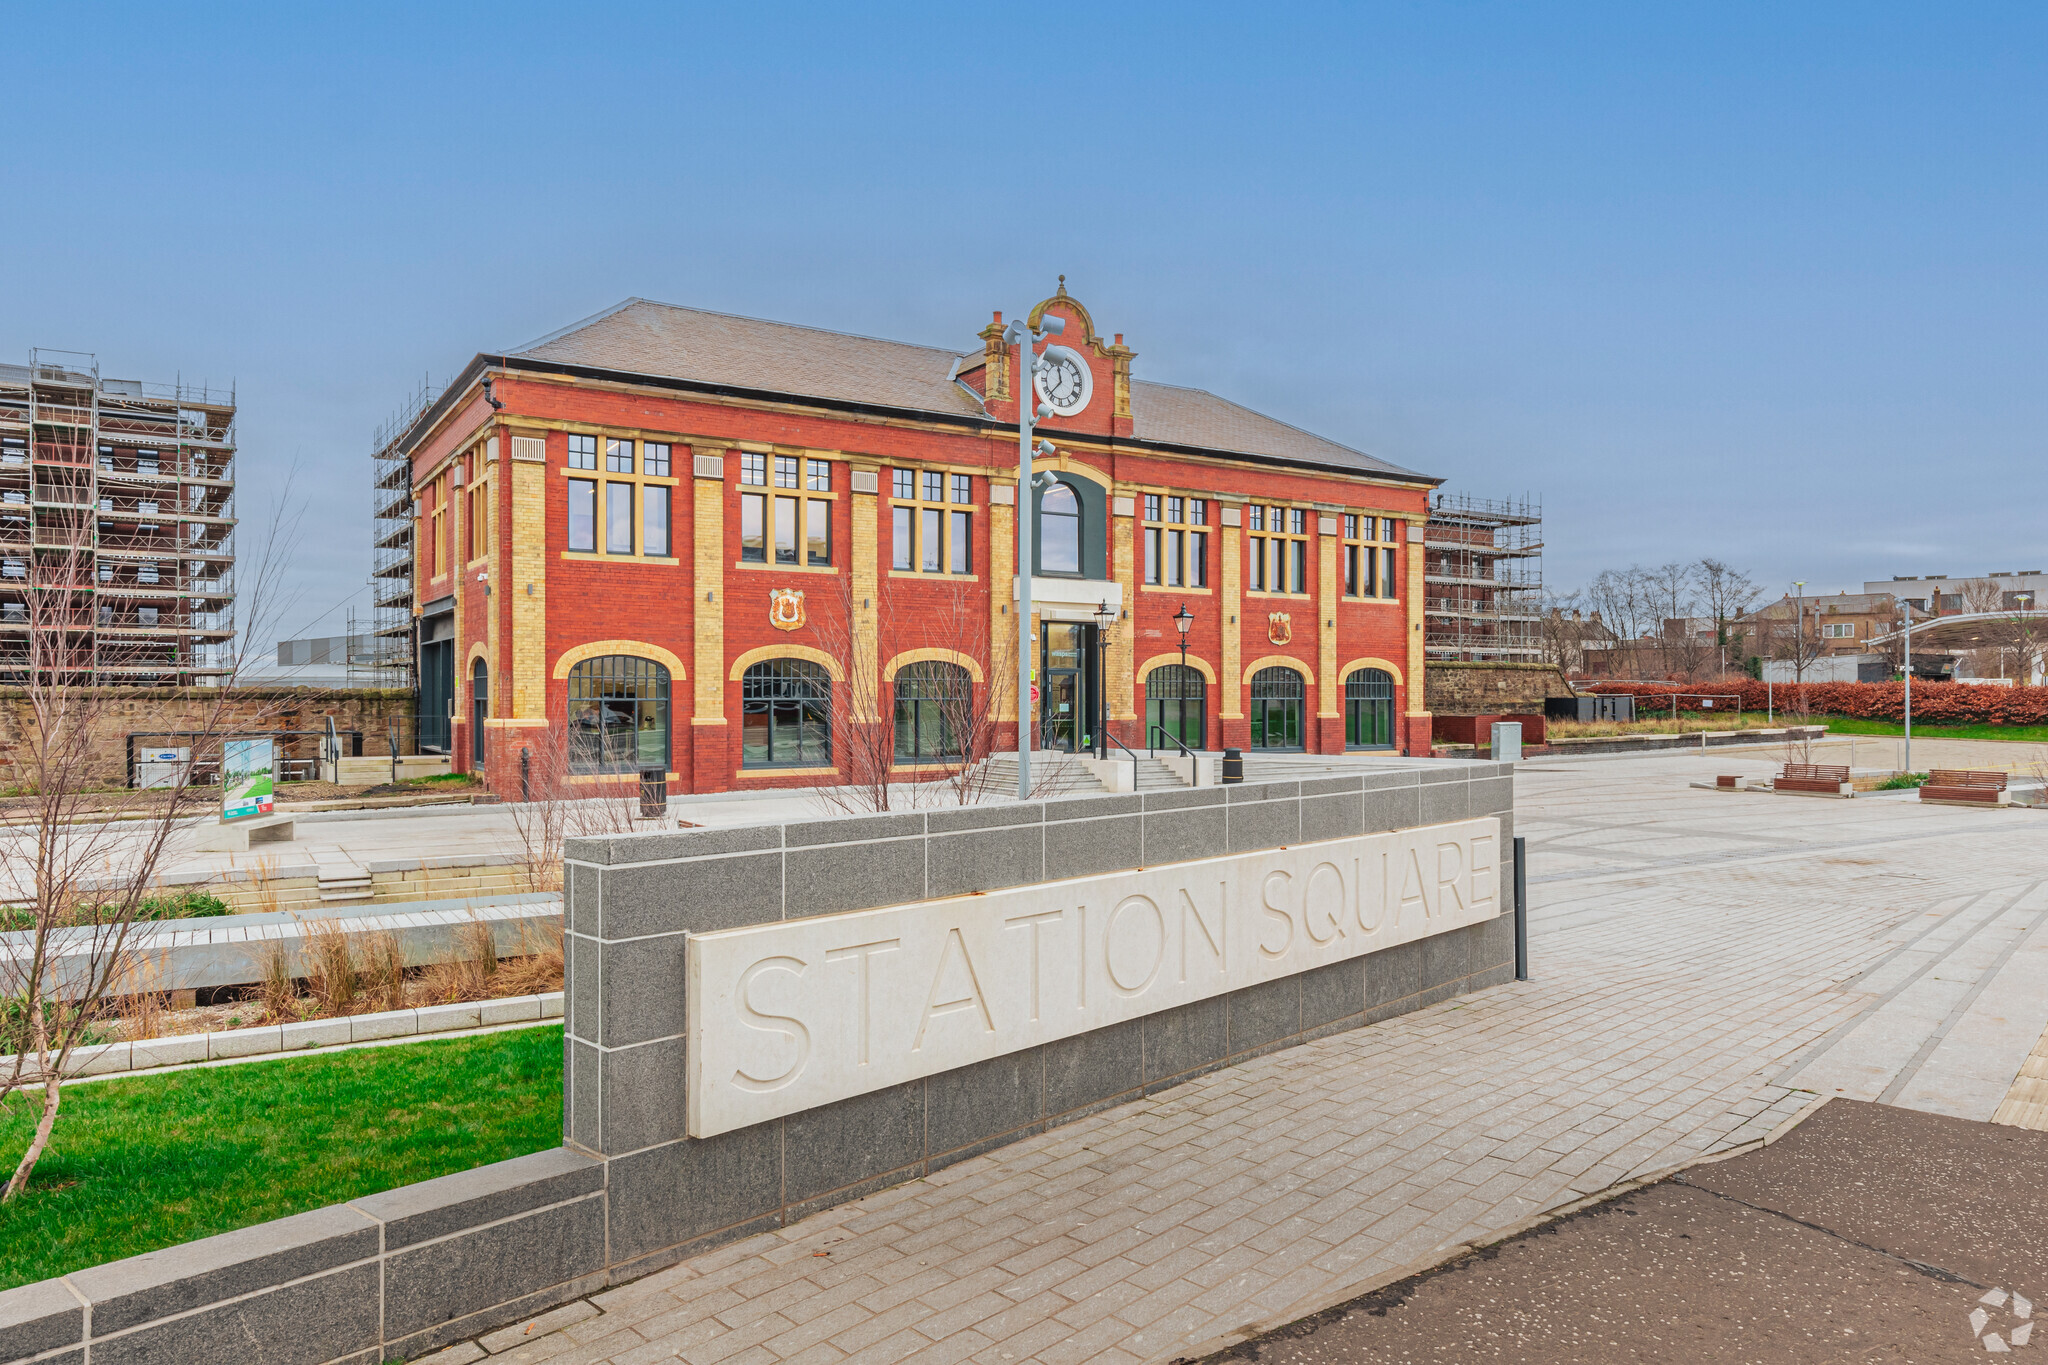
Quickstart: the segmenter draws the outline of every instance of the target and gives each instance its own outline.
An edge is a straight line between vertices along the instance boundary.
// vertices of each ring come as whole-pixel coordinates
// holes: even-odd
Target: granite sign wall
[[[1479,923],[1499,915],[1500,821],[1493,816],[1443,824],[694,935],[687,951],[688,1134],[702,1139]]]

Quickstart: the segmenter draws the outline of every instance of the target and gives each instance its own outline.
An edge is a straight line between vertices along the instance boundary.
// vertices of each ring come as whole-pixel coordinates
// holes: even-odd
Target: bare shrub
[[[483,999],[491,994],[492,979],[499,967],[493,925],[481,920],[472,919],[454,928],[452,960],[427,966],[421,977],[422,994],[433,1001],[452,1002]]]
[[[272,941],[265,944],[259,956],[259,994],[267,1021],[292,1022],[299,1019],[297,983],[293,974],[290,953],[281,942]]]
[[[530,995],[561,989],[564,981],[564,932],[560,922],[540,924],[522,922],[519,928],[519,943],[517,955],[500,961],[495,977],[498,995]]]
[[[363,985],[349,939],[336,922],[329,920],[315,923],[306,934],[303,949],[311,992],[323,1012],[338,1014],[353,1013]]]
[[[631,774],[619,775],[616,782],[595,783],[572,781],[567,726],[555,724],[523,732],[524,782],[519,801],[509,805],[522,880],[529,891],[561,891],[563,846],[567,838],[632,832],[638,780]]]
[[[370,1010],[399,1010],[407,1007],[408,980],[401,948],[396,934],[389,930],[379,930],[355,936],[360,959],[360,988]]]

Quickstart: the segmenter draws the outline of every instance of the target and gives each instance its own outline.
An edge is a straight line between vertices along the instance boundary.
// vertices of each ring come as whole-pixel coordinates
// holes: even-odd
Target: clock
[[[1053,409],[1054,414],[1065,417],[1075,416],[1086,408],[1092,396],[1092,374],[1082,355],[1066,347],[1049,345],[1041,355],[1034,386],[1039,399]]]

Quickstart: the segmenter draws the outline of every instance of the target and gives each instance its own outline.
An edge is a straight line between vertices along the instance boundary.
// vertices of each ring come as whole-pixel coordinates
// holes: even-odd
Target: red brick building
[[[573,772],[591,781],[659,764],[677,793],[833,782],[848,725],[889,726],[906,776],[941,764],[958,745],[933,698],[970,694],[1014,745],[1018,367],[999,313],[966,352],[902,344],[632,300],[513,352],[479,355],[399,439],[411,465],[423,745],[442,744],[501,791],[517,789],[520,749],[567,746]],[[1197,390],[1138,381],[1122,334],[1104,337],[1064,286],[1032,312],[1066,319],[1054,414],[1038,430],[1057,452],[1036,465],[1047,485],[1024,499],[1041,532],[1034,587],[1044,748],[1087,748],[1101,730],[1138,749],[1157,725],[1197,748],[1428,751],[1431,722],[1423,708],[1422,529],[1433,480]],[[1175,615],[1191,615],[1184,669]]]

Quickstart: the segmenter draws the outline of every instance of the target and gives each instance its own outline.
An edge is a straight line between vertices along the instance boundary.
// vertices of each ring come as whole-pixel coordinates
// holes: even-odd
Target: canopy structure
[[[2048,642],[2048,614],[2003,610],[1941,617],[1913,625],[1910,641],[1916,651],[1953,652],[1984,648],[2004,648],[2035,651]],[[1887,645],[1903,638],[1906,631],[1901,630],[1871,639],[1872,647]]]

